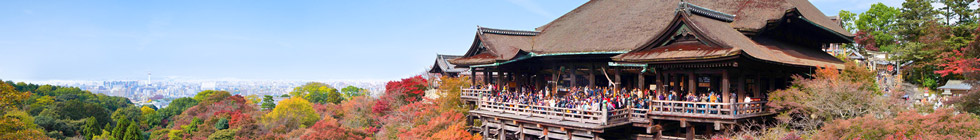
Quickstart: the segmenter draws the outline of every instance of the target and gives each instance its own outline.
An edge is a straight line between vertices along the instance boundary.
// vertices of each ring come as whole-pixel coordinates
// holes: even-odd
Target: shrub
[[[776,117],[780,122],[788,124],[792,128],[807,130],[811,130],[818,129],[823,122],[838,119],[847,119],[862,116],[866,114],[871,114],[876,117],[880,118],[893,116],[901,106],[899,100],[894,97],[897,93],[890,94],[893,96],[886,96],[875,91],[876,87],[867,82],[860,76],[855,77],[855,75],[864,75],[863,73],[859,74],[847,73],[847,71],[864,71],[862,70],[845,70],[845,75],[851,75],[851,77],[842,77],[838,74],[836,68],[819,68],[813,78],[805,78],[801,76],[794,76],[793,86],[787,89],[775,91],[771,93],[767,105],[780,114]],[[852,65],[849,69],[862,69]]]
[[[817,134],[817,139],[975,139],[980,138],[980,121],[975,115],[964,113],[957,113],[953,110],[949,109],[941,109],[929,114],[920,114],[912,110],[904,112],[893,117],[883,119],[870,115],[866,115],[862,117],[844,120],[838,120],[833,122],[822,128],[822,131]]]

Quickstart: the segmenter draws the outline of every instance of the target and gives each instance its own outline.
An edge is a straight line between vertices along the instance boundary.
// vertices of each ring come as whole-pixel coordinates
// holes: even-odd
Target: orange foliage
[[[358,131],[352,130],[350,128],[344,127],[339,124],[337,120],[329,116],[326,116],[315,124],[306,134],[302,136],[302,139],[317,140],[324,140],[328,139],[333,140],[346,140],[367,139],[371,138],[365,138],[366,133]]]
[[[475,137],[470,134],[465,130],[464,126],[464,122],[461,121],[463,114],[450,111],[446,111],[428,121],[421,125],[415,127],[400,135],[399,134],[400,138],[417,139],[477,139],[480,137]]]
[[[435,133],[430,139],[445,140],[478,140],[483,138],[479,135],[473,135],[468,132],[465,130],[465,126],[461,123],[458,123],[451,125],[445,129]]]
[[[815,71],[815,75],[813,75],[817,78],[821,78],[836,79],[840,76],[838,69],[834,66],[828,66],[824,67],[818,67]]]
[[[980,138],[980,121],[973,115],[966,113],[956,113],[950,109],[941,109],[929,114],[923,115],[910,110],[891,118],[878,118],[873,115],[864,115],[866,116],[845,120],[839,120],[824,126],[820,132],[816,135],[817,139],[975,139]]]

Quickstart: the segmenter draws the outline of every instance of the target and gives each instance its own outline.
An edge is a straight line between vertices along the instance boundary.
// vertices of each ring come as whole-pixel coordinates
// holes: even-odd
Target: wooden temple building
[[[772,91],[789,87],[792,75],[810,74],[818,67],[843,68],[843,62],[821,50],[823,46],[835,43],[851,43],[853,35],[842,28],[806,0],[687,0],[593,0],[532,31],[510,30],[478,27],[473,43],[462,57],[448,60],[457,67],[469,69],[470,75],[483,78],[471,78],[474,85],[489,85],[498,88],[534,87],[560,92],[571,87],[610,87],[632,89],[648,89],[660,93],[721,93],[724,101],[715,103],[653,100],[648,108],[603,109],[596,111],[480,100],[497,92],[487,88],[463,87],[462,99],[476,106],[469,114],[480,123],[473,130],[490,139],[698,139],[732,130],[736,125],[754,120],[765,119],[774,115],[766,107],[767,94]],[[712,108],[690,108],[694,106],[712,106]],[[704,113],[690,113],[696,109]]]
[[[466,73],[468,69],[464,68],[456,67],[456,65],[449,63],[448,60],[454,59],[462,57],[463,56],[455,55],[451,55],[437,54],[435,61],[433,65],[428,71],[428,73],[442,75],[440,76],[457,77],[461,75],[461,74],[465,75],[468,73]]]

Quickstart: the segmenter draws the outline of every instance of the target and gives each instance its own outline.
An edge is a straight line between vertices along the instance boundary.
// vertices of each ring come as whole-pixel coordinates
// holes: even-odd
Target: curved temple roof
[[[853,37],[853,35],[845,30],[822,13],[806,0],[714,0],[681,2],[680,0],[592,0],[553,21],[532,31],[503,30],[479,27],[475,40],[469,51],[462,58],[451,60],[451,63],[462,65],[472,65],[487,64],[512,60],[522,53],[536,55],[598,53],[614,53],[635,52],[666,31],[677,11],[686,7],[699,16],[692,16],[691,20],[703,28],[702,31],[707,32],[716,38],[716,42],[735,48],[721,53],[730,55],[734,51],[743,51],[751,56],[766,60],[796,65],[821,66],[843,64],[826,58],[827,54],[816,54],[804,49],[781,42],[762,38],[755,38],[746,34],[755,34],[766,29],[770,22],[778,22],[786,16],[788,12],[799,12],[799,18],[809,21],[820,28],[843,37]],[[844,42],[825,42],[829,43],[846,43]]]

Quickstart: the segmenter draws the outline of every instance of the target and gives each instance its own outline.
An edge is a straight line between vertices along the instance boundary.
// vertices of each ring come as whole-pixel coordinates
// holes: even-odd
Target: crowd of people
[[[490,96],[484,96],[481,100],[487,101],[550,107],[594,111],[612,110],[628,108],[649,108],[658,111],[687,112],[685,113],[710,113],[715,114],[719,112],[709,110],[721,107],[717,105],[696,104],[678,104],[670,102],[650,102],[653,101],[680,101],[704,103],[722,103],[723,99],[721,94],[708,90],[708,93],[694,94],[679,94],[672,90],[668,90],[669,94],[658,92],[654,89],[633,89],[629,90],[624,88],[616,89],[605,87],[598,87],[594,88],[584,87],[573,87],[556,90],[552,90],[548,88],[538,89],[531,87],[510,88],[506,87],[499,89],[491,85],[476,87],[490,90]],[[702,109],[672,109],[662,108],[665,106],[685,106],[689,108],[697,107]],[[751,102],[750,98],[746,97],[746,102]],[[736,102],[736,98],[731,98],[731,102]],[[652,103],[658,103],[658,105],[651,106]],[[734,94],[730,97],[736,97]]]
[[[630,107],[639,108],[644,108],[648,107],[648,102],[652,97],[645,96],[648,91],[633,90],[628,92],[620,92],[626,90],[617,90],[606,88],[590,88],[574,87],[562,90],[554,94],[552,90],[546,89],[535,90],[530,87],[524,87],[512,89],[505,88],[498,90],[493,88],[490,96],[483,97],[483,100],[494,102],[502,102],[551,107],[574,109],[582,110],[599,111],[605,109],[610,110],[621,109]]]

